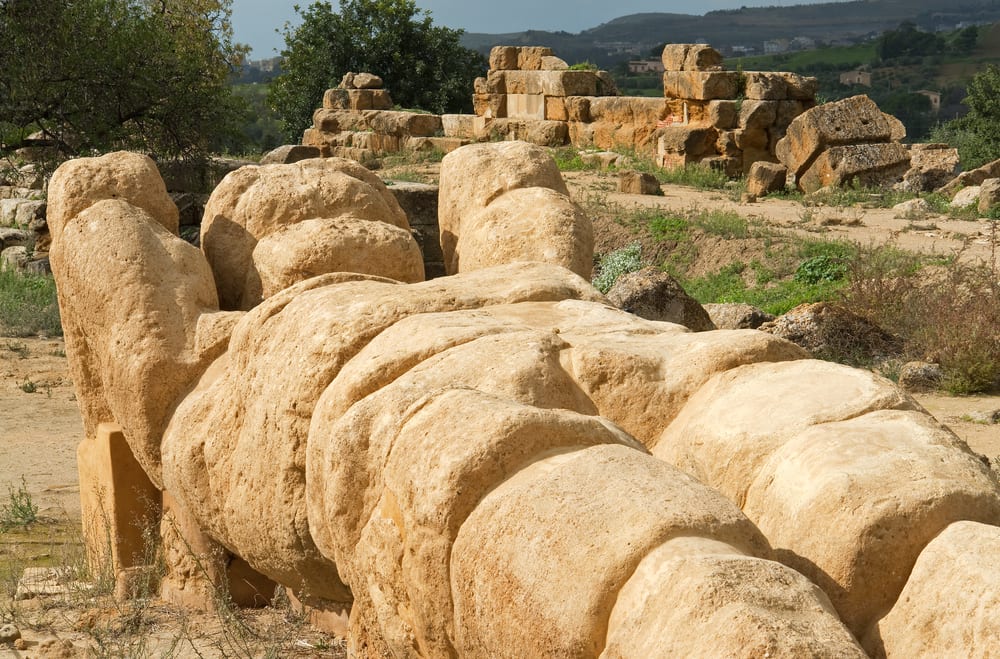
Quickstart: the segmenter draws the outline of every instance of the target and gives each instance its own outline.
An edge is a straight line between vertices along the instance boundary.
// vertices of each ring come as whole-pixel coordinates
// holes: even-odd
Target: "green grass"
[[[0,270],[0,335],[11,336],[31,336],[40,333],[55,335],[62,334],[54,280],[51,276],[23,274],[10,270]]]
[[[725,189],[731,180],[721,171],[704,164],[692,164],[687,166],[667,169],[659,169],[655,172],[661,183],[690,186],[702,189]]]

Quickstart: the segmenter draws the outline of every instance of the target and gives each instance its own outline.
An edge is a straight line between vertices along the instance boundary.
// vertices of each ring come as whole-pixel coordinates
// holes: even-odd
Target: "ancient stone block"
[[[566,97],[557,97],[547,96],[545,98],[544,119],[548,120],[565,121],[569,118],[566,105]]]
[[[723,59],[720,53],[709,46],[701,44],[667,44],[661,54],[661,58],[665,71],[721,71]]]
[[[803,76],[795,73],[787,72],[783,72],[779,74],[784,78],[786,86],[788,99],[814,103],[816,94],[818,90],[818,81],[816,77]]]
[[[570,67],[565,61],[558,57],[550,55],[541,57],[541,70],[566,70]]]
[[[710,72],[696,71],[666,71],[663,76],[664,92],[665,97],[700,100],[731,99],[736,96],[738,76],[737,72],[715,71]]]
[[[538,71],[543,70],[543,58],[553,56],[552,48],[535,46],[517,47],[517,68],[523,71]]]
[[[726,130],[736,128],[738,120],[740,107],[736,101],[726,100],[712,100],[707,103],[706,110],[706,121],[711,125],[720,130]]]
[[[366,122],[373,132],[401,137],[416,136],[433,136],[441,130],[442,126],[440,116],[431,114],[400,111],[371,111],[364,114]]]
[[[565,105],[567,113],[568,121],[577,122],[584,122],[588,123],[592,120],[590,112],[590,104],[592,99],[588,97],[570,96],[565,98]]]
[[[741,154],[741,150],[738,139],[738,134],[742,131],[724,130],[718,132],[718,137],[716,141],[715,149],[719,154],[727,156],[736,156]]]
[[[441,116],[443,133],[447,137],[452,137],[464,139],[474,139],[474,115],[458,114],[445,114]]]
[[[771,72],[744,72],[745,86],[743,92],[747,100],[764,100],[773,101],[786,100],[789,94],[788,89],[788,84],[783,74]]]
[[[325,91],[323,96],[322,107],[329,110],[339,110],[350,109],[349,97],[346,89],[338,88],[332,88]]]
[[[714,152],[714,144],[718,135],[716,129],[709,127],[669,126],[658,131],[657,154],[683,154],[692,158],[699,158]]]
[[[511,71],[505,72],[506,94],[541,94],[549,96],[595,96],[597,89],[597,78],[593,71]]]
[[[766,129],[774,124],[777,116],[777,102],[773,101],[751,100],[746,100],[741,104],[739,114],[739,126],[751,129]]]
[[[587,121],[574,121],[572,120],[567,123],[569,141],[575,146],[580,147],[589,147],[594,145],[595,141],[595,136],[594,123]]]
[[[510,72],[506,70],[496,71],[491,70],[487,73],[485,93],[494,94],[504,94],[508,93],[506,82],[506,76]]]
[[[640,172],[633,170],[625,170],[619,172],[618,191],[625,194],[648,195],[658,195],[662,194],[659,182],[654,175],[647,172]],[[649,318],[649,317],[634,311],[631,307],[618,305],[620,308],[624,308],[643,317]],[[666,318],[650,318],[656,320],[666,320]],[[670,322],[678,322],[674,320]]]
[[[739,148],[746,151],[753,150],[767,151],[769,144],[769,135],[767,129],[760,127],[754,127],[731,131]]]
[[[353,79],[353,84],[356,89],[371,90],[382,89],[383,85],[383,81],[381,77],[367,72],[356,73]]]
[[[320,157],[319,149],[315,147],[303,145],[283,145],[265,154],[260,161],[261,164],[285,164],[295,162],[306,159]]]
[[[489,68],[494,71],[509,70],[516,70],[518,68],[518,48],[511,46],[495,46],[490,50],[489,61]]]
[[[831,147],[821,153],[809,168],[797,180],[798,187],[808,193],[829,186],[838,186],[855,182],[860,186],[877,187],[891,185],[900,180],[909,168],[910,160],[909,152],[903,144],[894,143],[857,144]]]
[[[786,184],[787,170],[783,165],[763,162],[755,162],[751,167],[746,180],[746,192],[757,197],[761,197],[773,192],[777,192],[783,190]]]
[[[627,97],[608,96],[591,98],[589,104],[591,121],[602,121],[620,124],[630,124],[654,126],[664,117],[666,105],[663,98]]]
[[[475,94],[484,94],[488,93],[487,88],[487,78],[481,76],[474,79],[473,90]]]
[[[506,95],[506,116],[513,119],[546,120],[546,97],[540,94],[511,94]]]
[[[474,111],[476,115],[497,118],[508,116],[508,95],[504,94],[475,94],[473,97]]]

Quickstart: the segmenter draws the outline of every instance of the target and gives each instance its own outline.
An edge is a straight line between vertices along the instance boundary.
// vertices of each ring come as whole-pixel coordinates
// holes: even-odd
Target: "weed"
[[[644,265],[641,258],[641,245],[638,241],[627,246],[604,255],[599,261],[597,269],[598,273],[593,280],[593,286],[603,293],[607,293],[621,275],[641,269]]]
[[[802,262],[795,272],[794,280],[808,284],[816,284],[822,282],[833,282],[843,279],[846,274],[847,265],[841,260],[826,254],[812,257]]]
[[[597,71],[598,67],[597,65],[588,61],[584,61],[582,62],[574,63],[568,67],[569,70],[574,71]]]
[[[8,484],[8,502],[0,507],[0,531],[6,531],[15,527],[26,527],[38,521],[38,506],[34,503],[30,494],[27,489],[24,476],[22,476],[20,485],[16,490],[13,485]]]
[[[693,216],[691,222],[706,233],[719,236],[726,239],[741,239],[750,237],[749,226],[747,220],[737,213],[732,211],[714,210],[716,211],[705,211]]]
[[[569,171],[586,171],[599,169],[599,164],[595,162],[588,162],[583,159],[580,152],[576,147],[570,146],[557,148],[552,150],[552,156],[559,170],[564,172]]]
[[[27,359],[30,355],[30,351],[27,345],[22,342],[17,342],[7,341],[6,346],[7,350],[16,354],[22,359]]]
[[[680,185],[685,185],[702,189],[726,189],[730,181],[729,177],[723,172],[708,165],[700,164],[691,164],[681,167],[661,170],[656,174],[661,183]]]
[[[686,218],[670,215],[661,215],[657,214],[651,218],[648,223],[649,232],[658,240],[678,243],[687,240],[690,236],[690,231],[691,223]]]
[[[19,386],[22,392],[30,394],[36,392],[38,388],[37,384],[35,382],[25,379]]]
[[[0,269],[0,332],[9,336],[30,336],[43,332],[50,335],[61,335],[62,331],[60,323],[55,284],[51,276],[23,274],[7,269]]]

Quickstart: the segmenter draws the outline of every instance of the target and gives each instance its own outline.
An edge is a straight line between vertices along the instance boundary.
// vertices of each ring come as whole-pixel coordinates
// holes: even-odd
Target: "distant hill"
[[[929,31],[948,30],[968,24],[982,24],[1000,21],[1000,0],[858,0],[849,2],[712,11],[702,16],[665,13],[646,13],[624,16],[579,33],[535,31],[501,34],[468,33],[463,36],[463,44],[486,54],[493,45],[545,45],[553,48],[557,55],[570,62],[589,60],[606,67],[630,58],[646,58],[664,43],[707,42],[725,54],[747,48],[764,53],[764,43],[797,39],[828,43],[858,41],[873,37],[908,20]]]

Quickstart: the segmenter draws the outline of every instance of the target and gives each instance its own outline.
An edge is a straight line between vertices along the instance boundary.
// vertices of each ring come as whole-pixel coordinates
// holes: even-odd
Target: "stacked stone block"
[[[415,112],[393,110],[393,102],[380,77],[367,73],[348,73],[337,88],[327,90],[323,99],[323,106],[313,113],[313,126],[304,132],[302,144],[317,147],[323,157],[339,156],[365,162],[373,160],[379,155],[409,149],[417,150],[434,148],[450,151],[466,142],[460,139],[443,137],[442,118],[438,115]]]
[[[706,45],[668,44],[661,55],[665,70],[663,79],[666,115],[657,132],[657,162],[664,167],[675,167],[694,163],[707,162],[733,176],[745,174],[756,161],[777,162],[775,147],[794,118],[815,105],[816,79],[785,72],[748,72],[723,70],[721,54]]]

